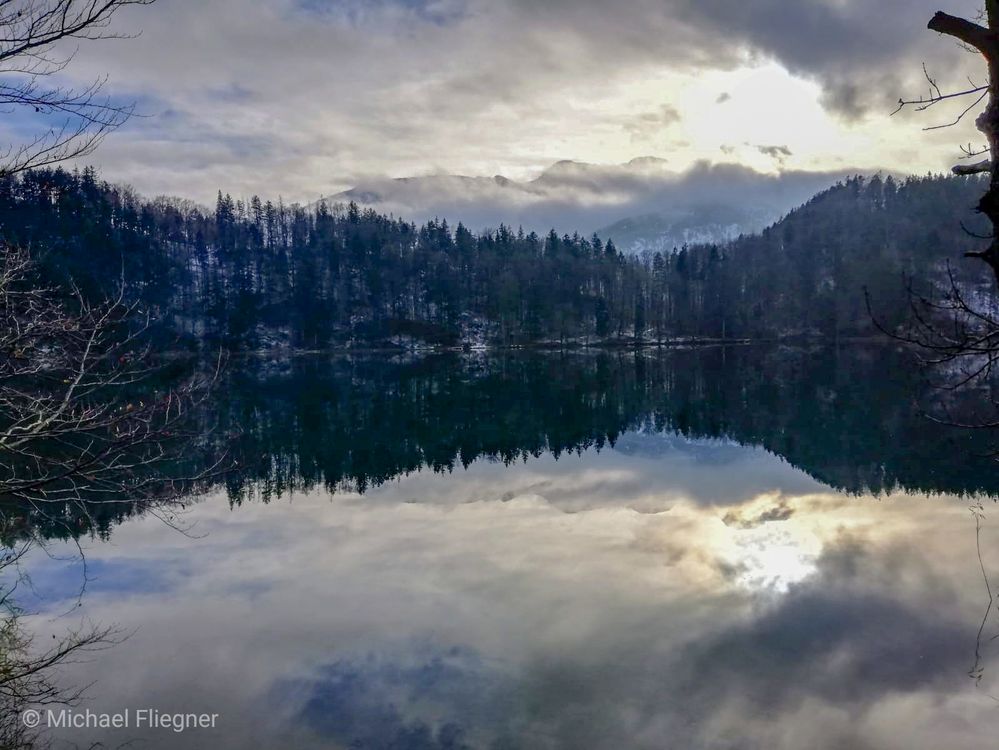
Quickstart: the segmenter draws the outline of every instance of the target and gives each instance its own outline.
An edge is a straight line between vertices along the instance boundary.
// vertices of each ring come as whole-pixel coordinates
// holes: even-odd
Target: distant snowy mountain
[[[724,205],[703,205],[679,211],[666,211],[622,219],[597,231],[601,237],[612,239],[623,252],[636,254],[661,252],[669,253],[685,245],[722,243],[735,239],[741,235],[757,232],[779,219],[782,212],[776,208],[767,209],[758,205],[754,210]]]
[[[666,160],[646,156],[620,165],[600,165],[569,161],[558,162],[530,181],[515,181],[499,175],[492,177],[437,175],[403,178],[373,178],[329,198],[334,201],[351,201],[419,223],[432,218],[445,218],[453,225],[460,221],[475,231],[505,225],[542,233],[554,228],[561,233],[599,233],[627,251],[670,250],[685,243],[720,241],[760,229],[852,172],[786,172],[768,175],[740,165],[699,163],[683,171],[673,171]]]

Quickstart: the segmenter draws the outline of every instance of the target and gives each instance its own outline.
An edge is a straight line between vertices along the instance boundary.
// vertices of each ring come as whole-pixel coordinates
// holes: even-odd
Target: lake
[[[905,355],[887,347],[845,346],[841,348],[737,347],[642,352],[259,358],[233,359],[204,423],[206,436],[183,457],[195,467],[225,449],[238,469],[170,519],[101,508],[80,543],[56,538],[24,563],[34,586],[18,593],[31,629],[42,641],[83,621],[118,625],[127,639],[59,670],[61,684],[91,685],[77,711],[131,712],[131,727],[50,730],[55,742],[160,748],[333,748],[410,750],[548,748],[952,750],[992,746],[999,726],[999,618],[990,596],[999,584],[999,485],[987,433],[944,427],[925,417],[919,375]],[[135,727],[139,709],[218,715],[212,728]]]

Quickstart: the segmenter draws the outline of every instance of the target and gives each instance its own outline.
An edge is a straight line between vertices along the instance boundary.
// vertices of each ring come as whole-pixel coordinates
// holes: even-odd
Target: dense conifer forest
[[[256,197],[244,201],[219,193],[214,211],[174,198],[143,199],[128,189],[102,182],[93,171],[37,170],[0,180],[0,230],[5,241],[28,248],[48,281],[59,286],[71,279],[89,296],[107,295],[119,282],[150,311],[161,335],[186,347],[226,345],[234,348],[362,346],[394,344],[590,344],[712,339],[864,336],[876,332],[864,301],[867,288],[880,322],[894,326],[906,315],[906,278],[928,285],[943,279],[947,265],[975,240],[961,223],[978,232],[971,209],[983,189],[980,179],[932,176],[904,180],[857,177],[823,192],[758,236],[742,237],[729,244],[678,248],[673,252],[634,257],[620,254],[611,238],[529,233],[505,226],[478,234],[442,218],[420,226],[350,204],[287,205]],[[954,266],[968,284],[985,283],[977,263],[956,259]]]

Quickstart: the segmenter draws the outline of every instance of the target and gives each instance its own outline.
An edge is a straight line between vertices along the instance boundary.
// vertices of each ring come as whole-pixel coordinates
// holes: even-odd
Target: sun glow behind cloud
[[[560,124],[559,157],[613,164],[650,154],[667,160],[671,169],[679,171],[701,160],[739,163],[763,172],[778,172],[787,169],[821,170],[849,168],[920,173],[945,169],[959,155],[953,143],[976,140],[970,121],[935,138],[923,129],[936,121],[907,115],[892,119],[890,107],[850,121],[828,110],[822,103],[823,89],[817,82],[794,75],[776,62],[766,60],[734,69],[685,73],[653,68],[604,88],[581,87],[571,99],[573,116]],[[552,158],[551,142],[539,139],[533,152],[534,162],[521,176],[528,177]],[[920,150],[910,148],[916,142],[930,144]]]
[[[958,85],[976,67],[970,57],[926,33],[924,23],[934,8],[929,0],[888,0],[878,9],[856,0],[802,4],[749,1],[738,9],[722,2],[557,0],[449,0],[445,2],[279,0],[267,4],[238,0],[215,0],[206,4],[155,3],[122,15],[122,29],[143,34],[109,44],[82,46],[71,72],[80,84],[109,73],[116,95],[140,99],[144,115],[105,143],[97,159],[109,179],[132,181],[141,192],[178,194],[209,201],[220,186],[238,195],[281,193],[287,200],[308,200],[352,186],[369,175],[409,176],[442,173],[530,178],[561,158],[613,165],[648,156],[664,157],[677,172],[698,160],[738,163],[771,173],[788,169],[922,172],[950,167],[959,143],[978,140],[970,123],[964,129],[925,133],[930,117],[889,117],[893,100],[920,87],[921,58],[947,74],[940,83]]]

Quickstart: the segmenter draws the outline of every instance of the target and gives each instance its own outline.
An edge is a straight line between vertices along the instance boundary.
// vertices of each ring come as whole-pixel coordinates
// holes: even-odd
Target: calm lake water
[[[180,532],[154,517],[104,516],[104,538],[84,538],[86,575],[72,543],[56,542],[27,562],[35,586],[21,598],[41,639],[86,620],[119,626],[132,635],[123,643],[60,670],[62,684],[93,684],[79,709],[218,713],[215,729],[55,730],[56,741],[156,748],[338,748],[391,750],[554,748],[934,750],[993,747],[999,727],[999,623],[985,582],[999,588],[999,481],[981,434],[943,429],[920,415],[913,369],[903,356],[885,348],[826,350],[739,348],[636,354],[449,356],[407,360],[311,357],[234,361],[207,424],[215,428],[208,443],[229,443],[242,471],[179,515]],[[984,506],[979,551],[973,505]],[[217,445],[191,445],[191,464]],[[85,577],[82,606],[71,610]]]

